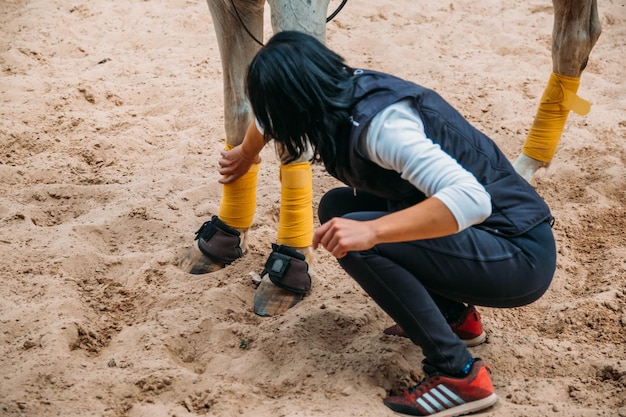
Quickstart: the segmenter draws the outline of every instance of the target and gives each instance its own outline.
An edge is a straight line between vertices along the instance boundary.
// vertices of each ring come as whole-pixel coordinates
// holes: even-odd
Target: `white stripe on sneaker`
[[[455,405],[450,400],[437,390],[433,390],[433,394],[443,402],[444,402],[446,406],[450,408],[451,407]]]
[[[439,385],[435,388],[437,389],[441,389],[450,399],[458,404],[461,404],[465,402],[464,400],[459,397],[453,392],[448,389],[445,385]]]
[[[466,402],[458,396],[444,385],[440,384],[425,393],[415,400],[417,404],[418,404],[430,414],[464,404]]]
[[[436,410],[435,410],[427,403],[422,399],[424,397],[421,397],[416,400],[416,403],[422,407],[424,409],[430,414],[434,414]]]
[[[439,410],[442,410],[446,408],[442,405],[434,398],[432,397],[430,392],[428,392],[424,394],[422,398],[424,398],[431,404],[436,408]],[[433,389],[433,394],[437,395],[437,391]]]

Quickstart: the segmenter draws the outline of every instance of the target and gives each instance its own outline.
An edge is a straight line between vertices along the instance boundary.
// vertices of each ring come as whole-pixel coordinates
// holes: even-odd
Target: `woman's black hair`
[[[352,75],[353,70],[347,67],[343,58],[323,45],[320,41],[310,35],[294,31],[284,31],[276,34],[259,51],[249,66],[246,82],[247,95],[257,120],[263,127],[265,140],[274,139],[282,145],[289,155],[283,162],[287,163],[297,159],[307,150],[309,142],[314,152],[313,159],[322,161],[331,174],[334,166],[342,159],[337,153],[337,141],[347,137],[351,126],[349,120],[354,81]]]

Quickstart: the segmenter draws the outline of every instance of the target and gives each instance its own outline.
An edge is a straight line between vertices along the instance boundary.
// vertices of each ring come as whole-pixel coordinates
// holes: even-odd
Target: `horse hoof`
[[[254,299],[254,311],[257,315],[264,316],[271,316],[280,315],[298,303],[302,299],[304,294],[295,293],[284,289],[277,286],[271,282],[270,278],[267,275],[262,278],[261,282],[255,292]]]
[[[198,246],[198,240],[195,240],[192,246],[186,254],[181,258],[178,265],[185,272],[196,275],[214,272],[224,268],[226,264],[212,260],[201,252]]]

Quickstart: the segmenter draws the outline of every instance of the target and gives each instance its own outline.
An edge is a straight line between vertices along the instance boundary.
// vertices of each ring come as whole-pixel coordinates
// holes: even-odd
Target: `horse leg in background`
[[[598,15],[596,0],[553,0],[554,12],[554,23],[552,37],[552,52],[553,70],[543,94],[534,120],[519,157],[514,163],[515,170],[529,182],[537,170],[544,167],[548,167],[555,153],[570,110],[582,115],[587,114],[590,104],[576,95],[582,73],[586,66],[591,52],[601,33],[601,27]]]
[[[226,149],[231,149],[242,142],[252,117],[244,90],[244,82],[247,66],[261,46],[247,33],[239,20],[240,16],[247,28],[258,40],[263,38],[263,24],[264,0],[242,2],[237,0],[237,11],[229,0],[207,0],[214,25],[223,69],[223,83],[226,142]],[[223,186],[223,193],[218,216],[207,222],[197,231],[195,240],[189,252],[180,260],[179,265],[183,270],[193,274],[201,274],[217,271],[238,258],[246,251],[248,229],[252,224],[256,206],[256,188],[259,165],[255,164],[246,175],[234,183]]]

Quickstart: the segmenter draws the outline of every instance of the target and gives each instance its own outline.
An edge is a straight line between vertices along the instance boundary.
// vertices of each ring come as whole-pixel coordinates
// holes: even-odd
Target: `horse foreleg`
[[[226,139],[227,144],[232,147],[239,145],[243,139],[252,117],[244,89],[244,84],[247,68],[260,47],[252,37],[247,33],[239,19],[238,14],[249,31],[258,39],[263,39],[263,16],[264,0],[248,1],[235,0],[236,11],[229,0],[208,0],[209,9],[211,13],[218,44],[223,73],[224,110]]]
[[[250,33],[257,39],[263,39],[263,22],[264,0],[246,1],[237,0],[233,2],[229,0],[208,0],[219,48],[223,71],[224,107],[224,121],[226,136],[226,148],[230,149],[242,143],[247,130],[250,126],[253,117],[245,93],[244,84],[247,68],[260,46]],[[248,173],[233,184],[224,185],[222,199],[219,211],[219,218],[227,224],[241,231],[242,235],[242,250],[246,250],[248,229],[252,224],[256,207],[256,190],[259,165],[255,164]]]
[[[313,230],[312,195],[312,174],[309,161],[312,155],[309,150],[296,161],[288,164],[281,163],[280,173],[281,187],[281,198],[277,244],[291,248],[302,255],[307,269],[298,270],[297,275],[291,278],[301,282],[310,282],[309,275],[313,261],[313,251],[311,245]],[[271,8],[271,19],[274,32],[289,30],[295,30],[308,33],[324,43],[326,30],[326,13],[329,0],[296,1],[292,0],[268,0]],[[302,297],[301,293],[288,291],[273,283],[268,274],[262,278],[254,297],[254,311],[260,315],[275,315],[280,314],[297,303]],[[278,144],[276,148],[279,159],[283,161],[286,153]],[[292,262],[301,262],[293,259]],[[273,254],[268,261],[271,262]]]
[[[271,21],[274,32],[289,30],[293,30],[303,32],[316,37],[320,42],[325,42],[326,30],[326,16],[329,0],[267,0],[271,8]]]
[[[247,33],[239,19],[241,19],[251,33],[258,39],[262,39],[263,31],[263,21],[264,1],[260,0],[243,2],[236,0],[237,10],[230,0],[208,0],[208,4],[214,26],[219,49],[223,72],[224,116],[227,149],[240,145],[252,119],[244,88],[245,73],[248,65],[260,47],[252,37]],[[259,167],[257,163],[244,177],[232,184],[224,185],[218,218],[222,222],[207,226],[208,230],[232,228],[236,231],[226,233],[231,239],[216,238],[217,235],[198,233],[192,247],[180,261],[179,266],[185,271],[196,274],[212,272],[222,268],[246,251],[248,240],[248,230],[251,225],[256,207],[256,182]],[[229,253],[228,259],[223,259],[222,253]]]

